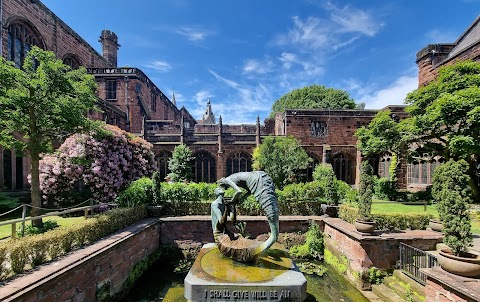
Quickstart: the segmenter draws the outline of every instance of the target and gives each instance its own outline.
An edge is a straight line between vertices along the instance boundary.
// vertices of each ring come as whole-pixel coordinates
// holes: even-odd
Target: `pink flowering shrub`
[[[105,202],[113,202],[120,191],[127,187],[129,183],[144,176],[151,176],[155,168],[155,161],[151,144],[142,139],[111,125],[104,125],[108,133],[96,134],[75,134],[69,137],[65,141],[53,155],[44,156],[40,162],[40,185],[44,200],[58,205],[68,203],[68,197],[77,182],[82,182],[88,188],[95,199]]]

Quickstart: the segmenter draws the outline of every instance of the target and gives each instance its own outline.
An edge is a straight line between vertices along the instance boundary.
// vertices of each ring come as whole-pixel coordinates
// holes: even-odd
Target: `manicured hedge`
[[[145,207],[137,207],[133,208],[116,209],[86,220],[72,227],[55,229],[42,234],[24,237],[18,239],[14,239],[0,243],[0,281],[14,274],[21,273],[26,270],[56,258],[84,245],[90,243],[116,231],[132,224],[146,217],[147,215]]]
[[[377,224],[376,227],[377,230],[404,230],[409,229],[413,230],[418,229],[426,229],[429,223],[430,219],[434,219],[434,215],[427,213],[383,213],[381,214],[371,214],[372,219],[376,221]],[[339,217],[345,221],[353,224],[359,215],[358,214],[358,210],[357,208],[345,205],[340,205],[339,210]]]

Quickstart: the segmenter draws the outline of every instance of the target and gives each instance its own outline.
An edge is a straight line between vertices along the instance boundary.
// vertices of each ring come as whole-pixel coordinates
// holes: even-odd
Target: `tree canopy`
[[[41,207],[41,198],[39,186],[39,164],[40,154],[51,151],[53,141],[62,139],[72,133],[87,130],[93,128],[94,123],[87,118],[88,110],[95,110],[96,94],[96,83],[94,77],[87,74],[85,68],[74,70],[55,58],[55,53],[48,51],[44,51],[34,46],[25,58],[22,69],[15,68],[14,64],[0,57],[0,144],[7,148],[14,148],[18,151],[23,151],[31,155],[31,190],[32,206]],[[32,215],[36,215],[40,212],[33,208]]]
[[[480,192],[477,181],[479,170],[480,140],[480,63],[465,61],[440,68],[438,78],[427,85],[419,88],[408,94],[405,101],[408,105],[405,110],[410,116],[398,122],[394,121],[387,112],[379,112],[369,125],[358,129],[356,134],[360,142],[360,148],[365,155],[390,151],[396,153],[400,152],[410,160],[427,160],[439,155],[447,161],[451,158],[455,160],[465,159],[468,164],[469,184],[477,200],[479,200]]]
[[[170,172],[168,175],[172,181],[176,182],[183,181],[191,181],[193,178],[193,171],[192,164],[195,158],[191,149],[187,146],[182,144],[175,147],[172,153],[172,158],[169,160],[168,165]]]
[[[292,137],[265,137],[260,146],[254,150],[252,167],[256,170],[263,170],[271,176],[277,188],[282,189],[285,185],[298,182],[300,172],[308,167],[308,166],[312,160],[301,146],[298,140]]]
[[[318,109],[322,108],[327,109],[353,109],[358,108],[356,104],[346,91],[341,90],[318,85],[305,86],[307,87],[294,90],[284,95],[274,102],[270,116],[270,117],[274,117],[276,113],[281,112],[287,109]]]

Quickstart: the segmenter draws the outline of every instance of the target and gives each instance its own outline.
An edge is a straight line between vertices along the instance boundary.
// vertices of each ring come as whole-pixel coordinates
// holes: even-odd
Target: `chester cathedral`
[[[205,113],[201,120],[196,120],[185,107],[178,108],[174,95],[166,96],[140,68],[117,66],[121,38],[109,30],[98,31],[103,53],[99,53],[71,28],[38,0],[0,0],[0,48],[2,56],[20,66],[27,51],[34,45],[46,50],[53,51],[59,59],[73,68],[84,66],[95,78],[98,84],[98,105],[103,111],[90,114],[91,119],[103,120],[141,137],[152,143],[159,171],[163,178],[168,172],[168,161],[175,146],[185,143],[195,154],[194,172],[195,182],[214,182],[218,179],[240,171],[251,171],[253,149],[267,136],[295,136],[315,163],[331,163],[338,178],[352,185],[358,184],[359,169],[362,158],[357,146],[357,140],[354,134],[356,129],[369,123],[379,110],[389,110],[400,118],[405,117],[404,106],[394,105],[378,110],[308,109],[289,109],[261,122],[258,117],[255,124],[231,125],[223,124],[221,116],[215,117],[210,100],[206,101]],[[455,42],[428,45],[417,53],[416,58],[419,85],[424,85],[435,78],[439,67],[450,64],[460,59],[480,59],[480,19],[476,19]],[[21,191],[29,188],[27,180],[30,164],[29,158],[12,150],[0,148],[0,191]],[[432,171],[438,163],[437,159],[408,163],[401,161],[398,176],[399,188],[417,190],[431,184]],[[388,153],[378,157],[375,162],[375,170],[379,176],[387,177],[390,160]],[[306,177],[311,179],[311,168]]]

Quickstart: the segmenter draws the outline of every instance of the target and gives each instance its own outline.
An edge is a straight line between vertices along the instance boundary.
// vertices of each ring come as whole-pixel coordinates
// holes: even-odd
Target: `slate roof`
[[[480,15],[472,24],[459,38],[455,43],[456,45],[448,55],[448,59],[452,58],[456,56],[469,48],[480,41]]]

